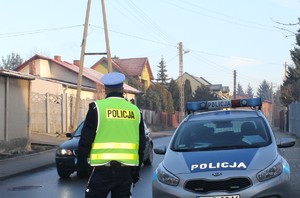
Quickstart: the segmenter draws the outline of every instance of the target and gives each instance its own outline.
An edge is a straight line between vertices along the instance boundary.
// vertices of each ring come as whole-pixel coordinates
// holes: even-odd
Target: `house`
[[[144,58],[134,58],[122,59],[115,57],[116,58],[112,58],[112,67],[113,71],[117,71],[123,73],[127,78],[132,78],[136,80],[139,84],[143,91],[144,90],[148,89],[150,85],[152,80],[154,79],[148,58],[142,57]],[[104,74],[108,73],[108,65],[106,57],[103,57],[91,67],[91,68]]]
[[[45,90],[45,85],[41,82],[33,83],[32,91],[45,91],[50,93],[52,92],[60,94],[61,93],[67,93],[72,94],[76,93],[77,89],[78,76],[79,72],[79,60],[75,60],[71,63],[64,61],[62,61],[61,56],[55,56],[54,59],[46,57],[39,55],[35,55],[15,69],[16,71],[29,74],[40,77],[46,81],[52,80],[58,82],[62,85],[57,89],[50,88]],[[83,98],[91,97],[94,99],[100,99],[104,97],[104,88],[102,83],[100,80],[103,74],[90,68],[83,67],[82,82],[82,89],[88,93],[83,92],[81,96]],[[126,98],[130,99],[134,99],[136,94],[138,94],[141,92],[126,84],[124,84],[124,89]],[[94,92],[91,94],[91,90]]]
[[[216,94],[219,98],[224,99],[229,99],[229,87],[227,86],[222,86],[222,84],[212,84],[210,83],[205,79],[201,77],[197,77],[186,72],[184,74],[175,81],[180,82],[178,81],[182,80],[184,84],[186,80],[189,80],[191,85],[192,92],[194,93],[197,88],[204,85],[209,87],[211,92]]]
[[[60,55],[53,58],[50,58],[39,55],[35,55],[15,69],[17,71],[26,74],[30,74],[36,77],[32,82],[31,97],[32,108],[31,117],[32,122],[31,124],[32,132],[53,133],[63,133],[69,130],[73,119],[73,115],[75,111],[75,105],[80,61],[76,60],[71,63],[62,60]],[[90,68],[83,67],[81,96],[78,121],[82,121],[85,117],[89,103],[97,99],[101,99],[105,97],[104,86],[100,80],[103,74]],[[140,94],[142,92],[124,83],[124,97],[130,100],[135,100],[136,94]]]
[[[31,83],[35,78],[34,76],[28,75],[13,71],[4,69],[0,69],[0,153],[4,154],[8,153],[17,152],[21,151],[25,149],[30,149],[30,144],[29,139],[31,130],[30,127],[30,110],[31,108],[30,103]]]
[[[224,99],[225,100],[230,99],[230,93],[229,86],[224,86],[221,84],[212,84],[214,85],[209,85],[210,89],[210,91],[216,94],[220,99]]]

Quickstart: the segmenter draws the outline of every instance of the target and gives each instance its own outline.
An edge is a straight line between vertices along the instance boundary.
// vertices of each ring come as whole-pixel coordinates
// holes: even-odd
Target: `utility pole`
[[[179,52],[179,89],[180,107],[180,121],[182,121],[184,117],[185,113],[184,102],[184,89],[183,72],[183,54],[188,53],[189,53],[189,50],[185,50],[184,51],[182,42],[179,42],[178,46]]]
[[[182,121],[184,117],[184,93],[183,76],[183,49],[182,42],[180,42],[179,45],[178,50],[179,48],[179,90],[180,106],[180,121]]]
[[[285,62],[284,67],[285,67],[284,80],[285,82],[288,76],[288,67],[287,62]]]
[[[108,73],[112,72],[112,66],[111,57],[110,48],[108,32],[107,24],[106,13],[105,4],[104,0],[102,0],[102,9],[103,17],[104,31],[105,35],[106,49],[107,56],[108,68]]]
[[[236,70],[234,70],[234,79],[233,92],[233,99],[236,99]]]
[[[107,55],[108,67],[108,73],[112,72],[112,67],[110,49],[108,34],[108,31],[106,19],[106,12],[105,7],[104,0],[102,0],[102,5],[103,19],[105,36],[106,48],[107,53],[85,53],[86,49],[87,36],[89,21],[90,10],[91,4],[91,0],[88,0],[87,5],[86,15],[84,27],[84,31],[82,43],[81,48],[81,53],[79,69],[77,87],[76,99],[75,104],[75,111],[73,120],[70,127],[70,131],[74,131],[76,128],[78,123],[79,105],[80,107],[81,95],[82,79],[83,69],[84,59],[85,55],[102,55],[106,54]]]
[[[271,91],[270,89],[271,95],[271,108],[270,117],[270,121],[272,128],[274,125],[274,119],[273,119],[275,104],[274,106],[274,101],[273,86],[273,82],[271,82]]]
[[[283,110],[284,122],[283,124],[284,132],[288,131],[287,130],[287,122],[288,124],[287,117],[287,107],[285,106],[284,105]],[[284,80],[285,81],[287,80],[288,76],[288,67],[287,62],[285,62],[284,67],[285,67]],[[300,20],[299,17],[298,19]],[[300,24],[300,21],[299,22]]]
[[[84,58],[86,45],[86,41],[88,28],[89,18],[90,10],[91,0],[88,0],[86,14],[84,29],[83,40],[82,39],[81,52],[80,63],[79,70],[77,88],[76,98],[75,107],[75,112],[73,122],[71,125],[71,129],[69,130],[73,131],[77,128],[78,120],[78,115],[80,103],[81,97],[82,76],[83,70]]]

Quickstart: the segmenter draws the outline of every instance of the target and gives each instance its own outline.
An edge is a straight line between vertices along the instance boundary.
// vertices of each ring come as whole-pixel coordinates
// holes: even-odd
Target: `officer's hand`
[[[84,160],[82,160],[78,159],[76,165],[77,171],[82,171],[80,172],[85,171],[86,171],[88,167],[87,161],[86,163]]]

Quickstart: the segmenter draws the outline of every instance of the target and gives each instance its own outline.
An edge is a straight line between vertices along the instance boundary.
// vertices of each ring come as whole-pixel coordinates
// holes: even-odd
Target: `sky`
[[[195,76],[204,78],[212,84],[221,84],[229,87],[232,93],[234,82],[234,69],[237,75],[236,82],[240,84],[245,91],[250,84],[255,95],[260,84],[265,80],[276,89],[283,83],[285,69],[285,63],[293,65],[289,51],[294,49],[296,41],[295,34],[300,28],[298,17],[300,17],[300,0],[178,0],[105,0],[107,22],[111,55],[121,58],[130,58],[147,57],[149,61],[154,78],[157,78],[158,66],[162,58],[166,64],[167,74],[170,78],[177,79],[179,75],[179,56],[178,43],[182,41],[184,50],[183,61],[183,71]],[[5,58],[13,52],[20,55],[24,62],[36,54],[42,55],[52,58],[56,55],[61,56],[63,61],[72,62],[80,59],[84,27],[86,18],[87,0],[29,0],[24,1],[16,0],[0,1],[1,10],[0,15],[0,56]],[[106,50],[101,0],[91,0],[88,33],[86,44],[86,52],[105,52]],[[90,67],[103,56],[95,55],[93,56],[85,56],[84,67]]]

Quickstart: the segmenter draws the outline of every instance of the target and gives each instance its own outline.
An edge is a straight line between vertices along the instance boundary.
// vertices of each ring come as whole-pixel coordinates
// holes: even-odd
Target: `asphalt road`
[[[60,180],[57,175],[55,167],[53,166],[44,170],[32,171],[28,173],[6,179],[0,181],[0,197],[12,197],[10,198],[19,197],[46,197],[44,198],[51,197],[83,197],[82,191],[85,187],[86,181],[80,180],[74,176],[70,181]],[[293,198],[300,198],[300,149],[300,139],[296,137],[297,141],[295,146],[290,148],[280,149],[283,155],[289,163],[291,168],[291,175],[292,191],[294,195]],[[145,167],[141,173],[141,181],[137,185],[134,192],[135,197],[140,197],[151,198],[151,182],[152,174],[158,164],[162,159],[164,157],[154,154],[154,162],[153,167]],[[164,138],[155,138],[155,147],[163,144],[167,144],[170,138],[169,136]],[[275,131],[275,134],[278,138],[283,137],[291,137],[291,134]],[[22,167],[22,160],[17,160],[14,164],[17,168]],[[0,162],[0,167],[5,173],[8,170],[4,170]],[[34,160],[29,162],[34,163]],[[74,189],[76,193],[73,194]],[[136,190],[141,189],[143,190]]]
[[[0,181],[0,197],[3,198],[55,198],[80,198],[84,197],[85,187],[87,183],[87,179],[81,179],[77,178],[76,174],[72,174],[70,179],[60,179],[57,174],[55,166],[51,166],[46,168],[35,171],[28,172],[23,174]],[[163,158],[163,156],[154,154],[154,160],[152,166],[148,166],[142,167],[140,174],[141,179],[134,188],[132,197],[137,198],[152,198],[151,188],[152,178],[152,173]],[[170,140],[170,137],[164,137],[162,138],[154,139],[154,144],[157,145],[167,144]]]

